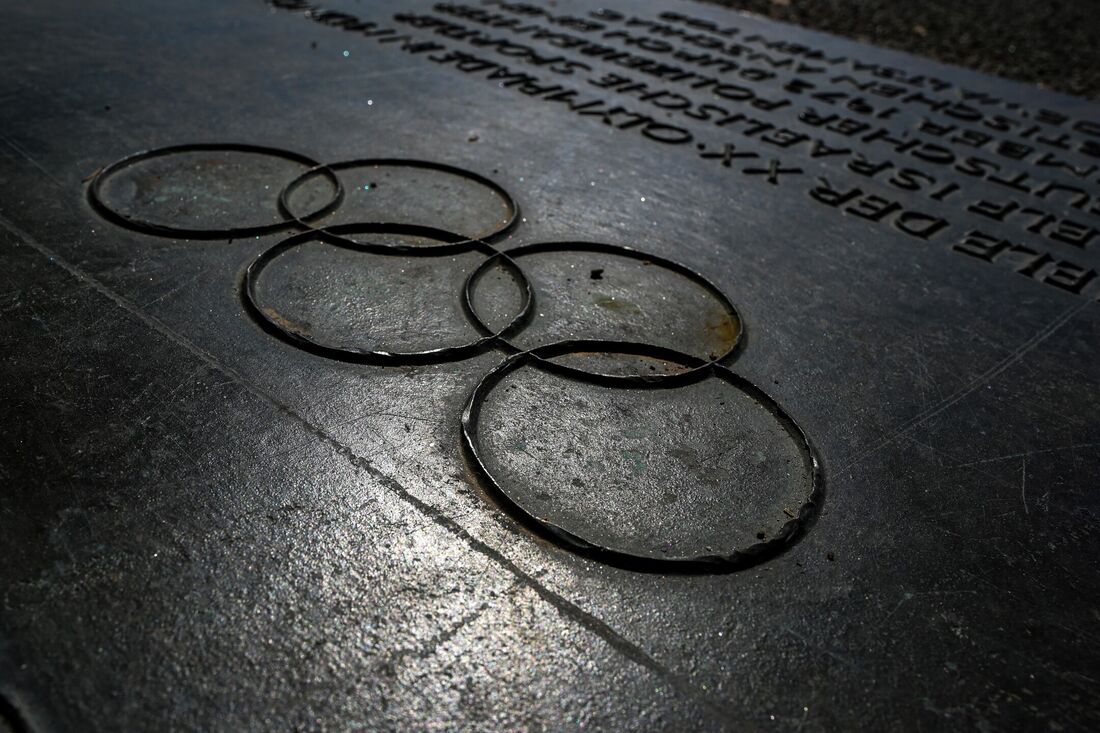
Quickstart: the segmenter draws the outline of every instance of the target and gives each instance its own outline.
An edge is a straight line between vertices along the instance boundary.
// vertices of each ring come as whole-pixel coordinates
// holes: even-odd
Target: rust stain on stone
[[[288,319],[270,306],[263,308],[264,314],[272,321],[285,330],[304,337],[312,336],[308,324],[299,324]]]

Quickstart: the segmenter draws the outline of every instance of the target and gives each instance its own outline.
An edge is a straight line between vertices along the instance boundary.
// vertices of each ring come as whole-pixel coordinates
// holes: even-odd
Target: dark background
[[[1033,0],[922,0],[914,3],[895,0],[703,0],[784,21],[960,65],[1092,99],[1100,98],[1100,4],[1093,2],[1037,2]]]

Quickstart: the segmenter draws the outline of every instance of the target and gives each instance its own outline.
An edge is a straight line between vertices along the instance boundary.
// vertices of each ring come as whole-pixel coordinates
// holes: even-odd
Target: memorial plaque
[[[1081,100],[697,3],[457,3],[308,0],[83,3],[46,0],[9,7],[3,26],[0,240],[4,350],[0,433],[0,730],[417,730],[1094,729],[1100,725],[1100,418],[1100,257],[1100,106]]]

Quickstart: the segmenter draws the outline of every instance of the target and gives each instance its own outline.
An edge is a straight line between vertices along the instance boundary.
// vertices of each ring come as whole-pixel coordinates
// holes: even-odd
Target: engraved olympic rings
[[[725,367],[741,347],[744,325],[735,305],[714,283],[680,263],[628,247],[594,242],[537,242],[500,250],[491,244],[516,228],[520,206],[503,187],[482,175],[446,164],[399,158],[364,158],[325,164],[292,152],[256,145],[205,143],[167,147],[131,155],[97,172],[87,188],[92,208],[115,224],[143,233],[176,238],[209,239],[255,236],[291,229],[298,230],[259,254],[247,265],[240,286],[244,308],[264,331],[293,346],[322,357],[349,362],[391,365],[454,362],[496,349],[508,355],[478,382],[466,399],[460,420],[461,446],[472,467],[498,505],[523,524],[569,550],[613,564],[642,568],[718,571],[735,570],[768,558],[795,540],[814,518],[823,493],[820,465],[808,438],[787,411],[756,385]],[[498,384],[528,367],[565,379],[628,393],[632,389],[675,390],[712,379],[746,398],[756,420],[756,432],[742,424],[737,435],[765,435],[786,445],[787,462],[803,464],[768,477],[786,487],[774,489],[784,498],[799,497],[786,508],[770,535],[740,536],[718,550],[662,553],[606,543],[588,529],[573,529],[541,511],[507,485],[507,479],[490,468],[483,439],[484,406]],[[405,350],[372,346],[362,347],[332,342],[262,304],[258,286],[273,262],[314,242],[342,252],[420,261],[474,254],[485,258],[466,275],[456,296],[468,329],[477,334],[464,342]],[[632,339],[592,338],[584,332],[523,348],[514,340],[539,316],[539,304],[565,291],[540,292],[520,264],[525,258],[553,253],[592,256],[640,265],[672,282],[688,284],[709,303],[710,312],[720,313],[722,339],[718,347],[700,349],[705,356]],[[282,184],[274,206],[280,221],[235,227],[182,226],[128,213],[110,203],[105,192],[109,179],[144,161],[189,153],[240,153],[271,156],[306,167],[306,171]],[[474,237],[419,223],[376,221],[315,225],[319,220],[337,210],[347,197],[338,172],[377,166],[408,168],[458,177],[487,190],[504,203],[496,225]],[[505,270],[519,292],[518,304],[492,327],[476,296],[488,274],[497,268]],[[670,371],[612,373],[576,366],[576,358],[647,360],[670,366]],[[323,180],[332,191],[310,211],[295,212],[291,196],[314,180]],[[742,481],[761,474],[746,469],[735,475]],[[750,486],[746,495],[758,496],[760,487]],[[626,283],[637,290],[646,290],[640,282]],[[600,279],[599,268],[592,270],[592,279]],[[395,287],[383,279],[382,290]]]

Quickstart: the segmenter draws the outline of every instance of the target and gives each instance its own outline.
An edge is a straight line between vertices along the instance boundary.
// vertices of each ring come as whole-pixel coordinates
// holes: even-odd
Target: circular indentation
[[[495,240],[513,228],[519,216],[518,204],[505,189],[485,176],[447,164],[410,159],[388,158],[373,158],[345,161],[317,167],[292,180],[279,195],[280,207],[286,216],[294,217],[315,207],[324,200],[323,179],[322,175],[338,175],[347,195],[334,223],[394,223],[428,225],[486,242]]]
[[[485,243],[431,227],[390,224],[349,224],[324,228],[291,236],[261,254],[246,270],[244,281],[244,303],[265,329],[293,345],[327,357],[350,361],[391,364],[410,363],[434,363],[465,358],[491,345],[498,336],[518,328],[530,313],[531,292],[518,268],[512,268],[511,290],[501,289],[500,296],[514,315],[498,334],[482,334],[469,323],[460,296],[466,278],[494,250]],[[370,242],[350,239],[354,235],[370,235]]]
[[[483,379],[469,396],[462,417],[463,447],[493,496],[520,521],[571,549],[619,564],[734,569],[765,558],[792,542],[812,517],[821,492],[818,465],[809,442],[790,416],[763,391],[723,366],[641,344],[565,342],[511,356]],[[559,357],[599,351],[673,362],[688,369],[675,377],[655,382],[579,374],[560,367]]]
[[[463,292],[472,320],[485,333],[499,333],[511,314],[495,308],[493,300],[485,297],[495,279],[502,277],[503,267],[521,267],[534,292],[535,303],[529,323],[502,345],[516,352],[566,340],[600,340],[648,343],[691,355],[707,362],[720,361],[735,353],[743,333],[743,324],[732,302],[710,281],[681,264],[623,246],[583,242],[550,242],[519,246],[487,260],[470,277]],[[617,366],[605,354],[602,373],[637,373],[636,364]]]
[[[215,143],[201,143],[172,146],[136,153],[100,170],[89,185],[89,201],[100,213],[113,222],[129,229],[160,236],[197,239],[215,239],[257,236],[285,229],[298,223],[294,218],[287,219],[278,208],[278,196],[286,181],[301,167],[317,170],[318,162],[294,152],[258,145]],[[322,170],[317,174],[323,176],[328,193],[316,206],[296,217],[300,221],[312,221],[337,208],[343,196],[342,186],[334,174]],[[251,223],[241,224],[242,215],[253,219]]]

